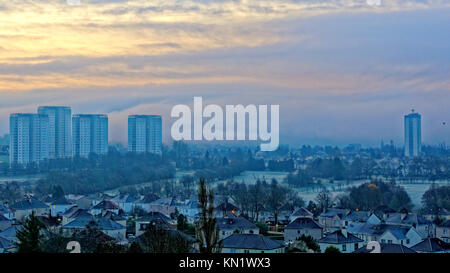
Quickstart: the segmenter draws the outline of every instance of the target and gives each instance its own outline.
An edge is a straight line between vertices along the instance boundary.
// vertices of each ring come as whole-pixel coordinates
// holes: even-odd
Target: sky
[[[450,49],[450,0],[382,0],[380,5],[369,5],[366,0],[83,0],[79,6],[68,5],[65,0],[0,0],[0,134],[8,133],[10,112],[35,112],[39,105],[71,105],[73,113],[105,113],[109,115],[110,141],[127,143],[127,115],[132,114],[159,114],[163,116],[165,142],[170,140],[170,128],[175,119],[170,118],[170,111],[175,104],[193,105],[193,96],[202,96],[205,104],[275,104],[280,105],[280,138],[282,144],[345,145],[351,143],[374,145],[392,140],[398,145],[403,145],[403,116],[413,109],[422,114],[423,142],[427,144],[450,143]]]

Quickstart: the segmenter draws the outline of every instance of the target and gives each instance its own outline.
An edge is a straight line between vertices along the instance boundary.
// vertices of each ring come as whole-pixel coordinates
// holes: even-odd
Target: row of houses
[[[371,212],[365,211],[354,211],[336,208],[327,209],[316,218],[308,211],[303,207],[294,212],[291,218],[291,222],[284,228],[284,239],[286,244],[292,244],[303,235],[312,237],[318,241],[322,251],[331,246],[338,248],[341,252],[348,253],[353,252],[365,247],[369,242],[374,241],[386,246],[386,250],[396,248],[387,246],[395,245],[401,246],[399,250],[406,248],[410,248],[425,252],[421,246],[425,246],[427,242],[432,242],[438,248],[430,249],[431,252],[449,252],[450,248],[448,235],[450,222],[449,219],[440,225],[436,225],[427,219],[415,213],[409,212],[403,208],[399,213],[383,205]]]
[[[422,216],[404,209],[398,212],[383,206],[371,211],[355,211],[336,208],[330,208],[316,217],[305,208],[298,208],[289,214],[289,210],[281,210],[282,235],[284,240],[274,240],[260,234],[260,229],[253,223],[240,215],[239,208],[233,204],[232,199],[226,196],[218,196],[214,205],[217,226],[223,252],[237,253],[264,252],[283,252],[303,235],[313,237],[319,244],[321,251],[325,251],[331,245],[346,253],[361,251],[370,241],[377,241],[388,250],[396,249],[400,251],[417,248],[421,245],[427,246],[436,245],[432,252],[448,252],[450,225],[448,220],[438,226]],[[176,220],[171,217],[174,212],[184,214],[192,224],[198,216],[197,199],[181,200],[175,197],[165,198],[158,198],[150,196],[138,198],[125,194],[113,196],[103,195],[78,196],[69,195],[57,200],[50,198],[41,201],[31,196],[27,196],[21,201],[10,206],[4,205],[0,206],[0,251],[11,251],[17,241],[15,235],[25,217],[33,213],[44,221],[48,227],[56,231],[60,230],[68,236],[85,229],[89,225],[93,225],[107,236],[111,237],[119,244],[127,244],[139,238],[147,229],[149,225],[156,224],[176,233]],[[131,220],[129,214],[138,208],[146,214],[136,219],[131,219],[135,223],[134,230],[127,230],[127,221]],[[262,218],[269,224],[273,220],[264,213]],[[195,239],[189,238],[194,243]]]

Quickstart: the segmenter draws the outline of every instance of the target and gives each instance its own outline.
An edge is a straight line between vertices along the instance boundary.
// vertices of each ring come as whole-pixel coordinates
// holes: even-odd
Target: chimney
[[[341,232],[346,239],[348,237],[348,233],[346,228],[342,228]]]

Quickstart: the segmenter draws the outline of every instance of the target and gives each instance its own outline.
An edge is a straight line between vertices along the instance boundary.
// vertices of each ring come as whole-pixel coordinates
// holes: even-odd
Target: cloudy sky
[[[450,0],[383,0],[380,6],[369,6],[365,0],[84,0],[77,6],[68,5],[65,0],[0,0],[0,135],[8,132],[8,118],[10,112],[35,112],[38,105],[70,105],[75,113],[108,113],[110,118],[110,140],[127,142],[127,114],[161,114],[164,118],[164,140],[170,140],[169,129],[174,120],[170,118],[170,109],[177,104],[193,104],[193,96],[203,96],[205,103],[226,104],[280,104],[281,142],[303,144],[337,144],[359,143],[377,146],[382,139],[402,144],[402,116],[414,109],[423,115],[423,141],[431,144],[450,140],[450,120]]]

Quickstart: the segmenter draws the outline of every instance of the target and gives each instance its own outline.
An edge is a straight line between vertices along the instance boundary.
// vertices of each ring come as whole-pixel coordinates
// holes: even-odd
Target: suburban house
[[[348,233],[346,229],[341,229],[343,230],[339,230],[332,232],[334,233],[329,234],[318,241],[322,253],[329,247],[332,246],[338,249],[342,253],[350,253],[360,248],[362,245],[363,240],[357,237],[350,233]]]
[[[298,209],[293,213],[291,214],[289,218],[290,222],[291,222],[300,217],[304,217],[313,218],[313,213],[312,213],[305,208],[303,207],[302,207]]]
[[[303,235],[312,237],[317,240],[321,239],[323,236],[323,228],[313,219],[309,217],[298,217],[293,221],[286,226],[284,230],[284,239],[285,243],[292,243],[294,242]]]
[[[443,223],[437,226],[436,225],[436,229],[435,233],[436,237],[437,238],[447,243],[450,243],[450,220],[448,220]]]
[[[324,228],[324,232],[332,232],[343,228],[344,226],[343,220],[345,216],[348,212],[348,210],[342,209],[332,208],[328,208],[325,212],[321,213],[318,217],[319,224]]]
[[[169,216],[176,211],[177,203],[176,197],[170,197],[166,198],[162,198],[154,201],[150,203],[148,207],[149,211],[160,212],[168,216]]]
[[[102,217],[93,217],[92,215],[88,215],[84,214],[79,216],[74,220],[67,224],[62,227],[63,232],[68,235],[74,234],[75,232],[79,232],[85,230],[87,225],[95,225],[97,229],[101,231],[105,234],[115,239],[120,240],[126,239],[126,227],[108,218]]]
[[[343,216],[343,226],[346,227],[350,226],[351,224],[358,223],[364,223],[368,222],[374,224],[380,224],[381,220],[374,214],[370,212],[366,211],[350,211],[350,212]]]
[[[385,205],[381,205],[374,209],[373,213],[374,213],[382,220],[386,220],[392,214],[397,212],[393,209]]]
[[[171,228],[171,227],[170,223],[171,219],[165,215],[159,212],[150,212],[150,213],[142,217],[138,218],[135,222],[135,236],[137,237],[141,235],[148,229],[149,225],[155,225],[169,229]]]
[[[14,204],[10,207],[10,209],[13,213],[14,217],[17,221],[22,221],[26,217],[34,212],[35,216],[42,216],[49,213],[49,206],[35,198],[28,195],[25,199]]]
[[[271,239],[259,234],[233,234],[220,241],[221,251],[223,253],[285,253],[285,248],[283,244],[277,241]]]
[[[248,220],[242,217],[229,216],[224,218],[216,218],[216,225],[219,231],[219,240],[223,239],[235,233],[246,234],[259,234],[259,228]]]
[[[450,220],[450,211],[444,208],[438,208],[438,211],[431,211],[429,210],[424,212],[423,215],[425,218],[431,221],[437,220],[436,219],[437,216],[445,221]]]
[[[403,245],[396,244],[392,244],[380,243],[380,253],[383,254],[383,253],[388,254],[398,254],[413,253],[417,253],[414,250]],[[353,253],[370,253],[374,250],[372,249],[367,249],[367,245],[364,245],[364,246],[354,251]]]
[[[186,217],[187,217],[188,221],[193,222],[194,220],[198,215],[199,210],[198,209],[198,201],[197,199],[193,199],[191,200],[187,200],[182,204],[177,206],[178,212]]]
[[[90,210],[91,214],[96,215],[102,215],[107,212],[109,211],[115,213],[115,214],[119,214],[119,210],[120,210],[119,206],[112,201],[108,200],[104,200],[99,203],[91,208]]]
[[[447,243],[437,238],[428,238],[410,248],[414,250],[419,253],[450,253],[450,244]]]
[[[389,226],[379,238],[379,242],[383,243],[404,245],[410,247],[416,244],[422,240],[422,236],[414,227],[398,226]]]
[[[412,226],[421,234],[422,238],[435,237],[434,230],[434,226],[432,222],[421,216],[415,213],[409,213],[406,209],[402,209],[400,213],[391,213],[385,220],[385,224]]]
[[[88,210],[77,208],[79,207],[74,206],[67,210],[62,216],[62,220],[61,225],[63,225],[67,224],[75,219],[80,216],[92,216],[88,211]]]
[[[135,207],[138,208],[139,208],[147,212],[151,212],[151,208],[150,207],[153,202],[158,199],[156,196],[152,195],[146,195],[140,200],[135,203]]]
[[[50,206],[51,216],[56,217],[56,216],[60,216],[70,208],[74,206],[74,205],[65,198],[61,198],[48,203],[46,203]]]
[[[110,200],[112,201],[118,205],[124,212],[128,213],[132,212],[135,206],[135,204],[137,201],[138,200],[128,194],[120,194]]]
[[[214,211],[216,216],[219,217],[226,217],[226,215],[231,214],[235,215],[239,210],[240,209],[231,203],[226,199],[226,201],[221,203],[217,206],[215,207]]]
[[[124,226],[126,226],[127,218],[124,216],[120,214],[116,214],[110,211],[108,211],[101,217],[105,218],[113,220],[113,221],[118,223]]]
[[[83,209],[87,209],[91,208],[94,204],[93,203],[93,198],[88,196],[79,195],[75,196],[73,195],[69,195],[68,199],[74,203],[77,207]]]

